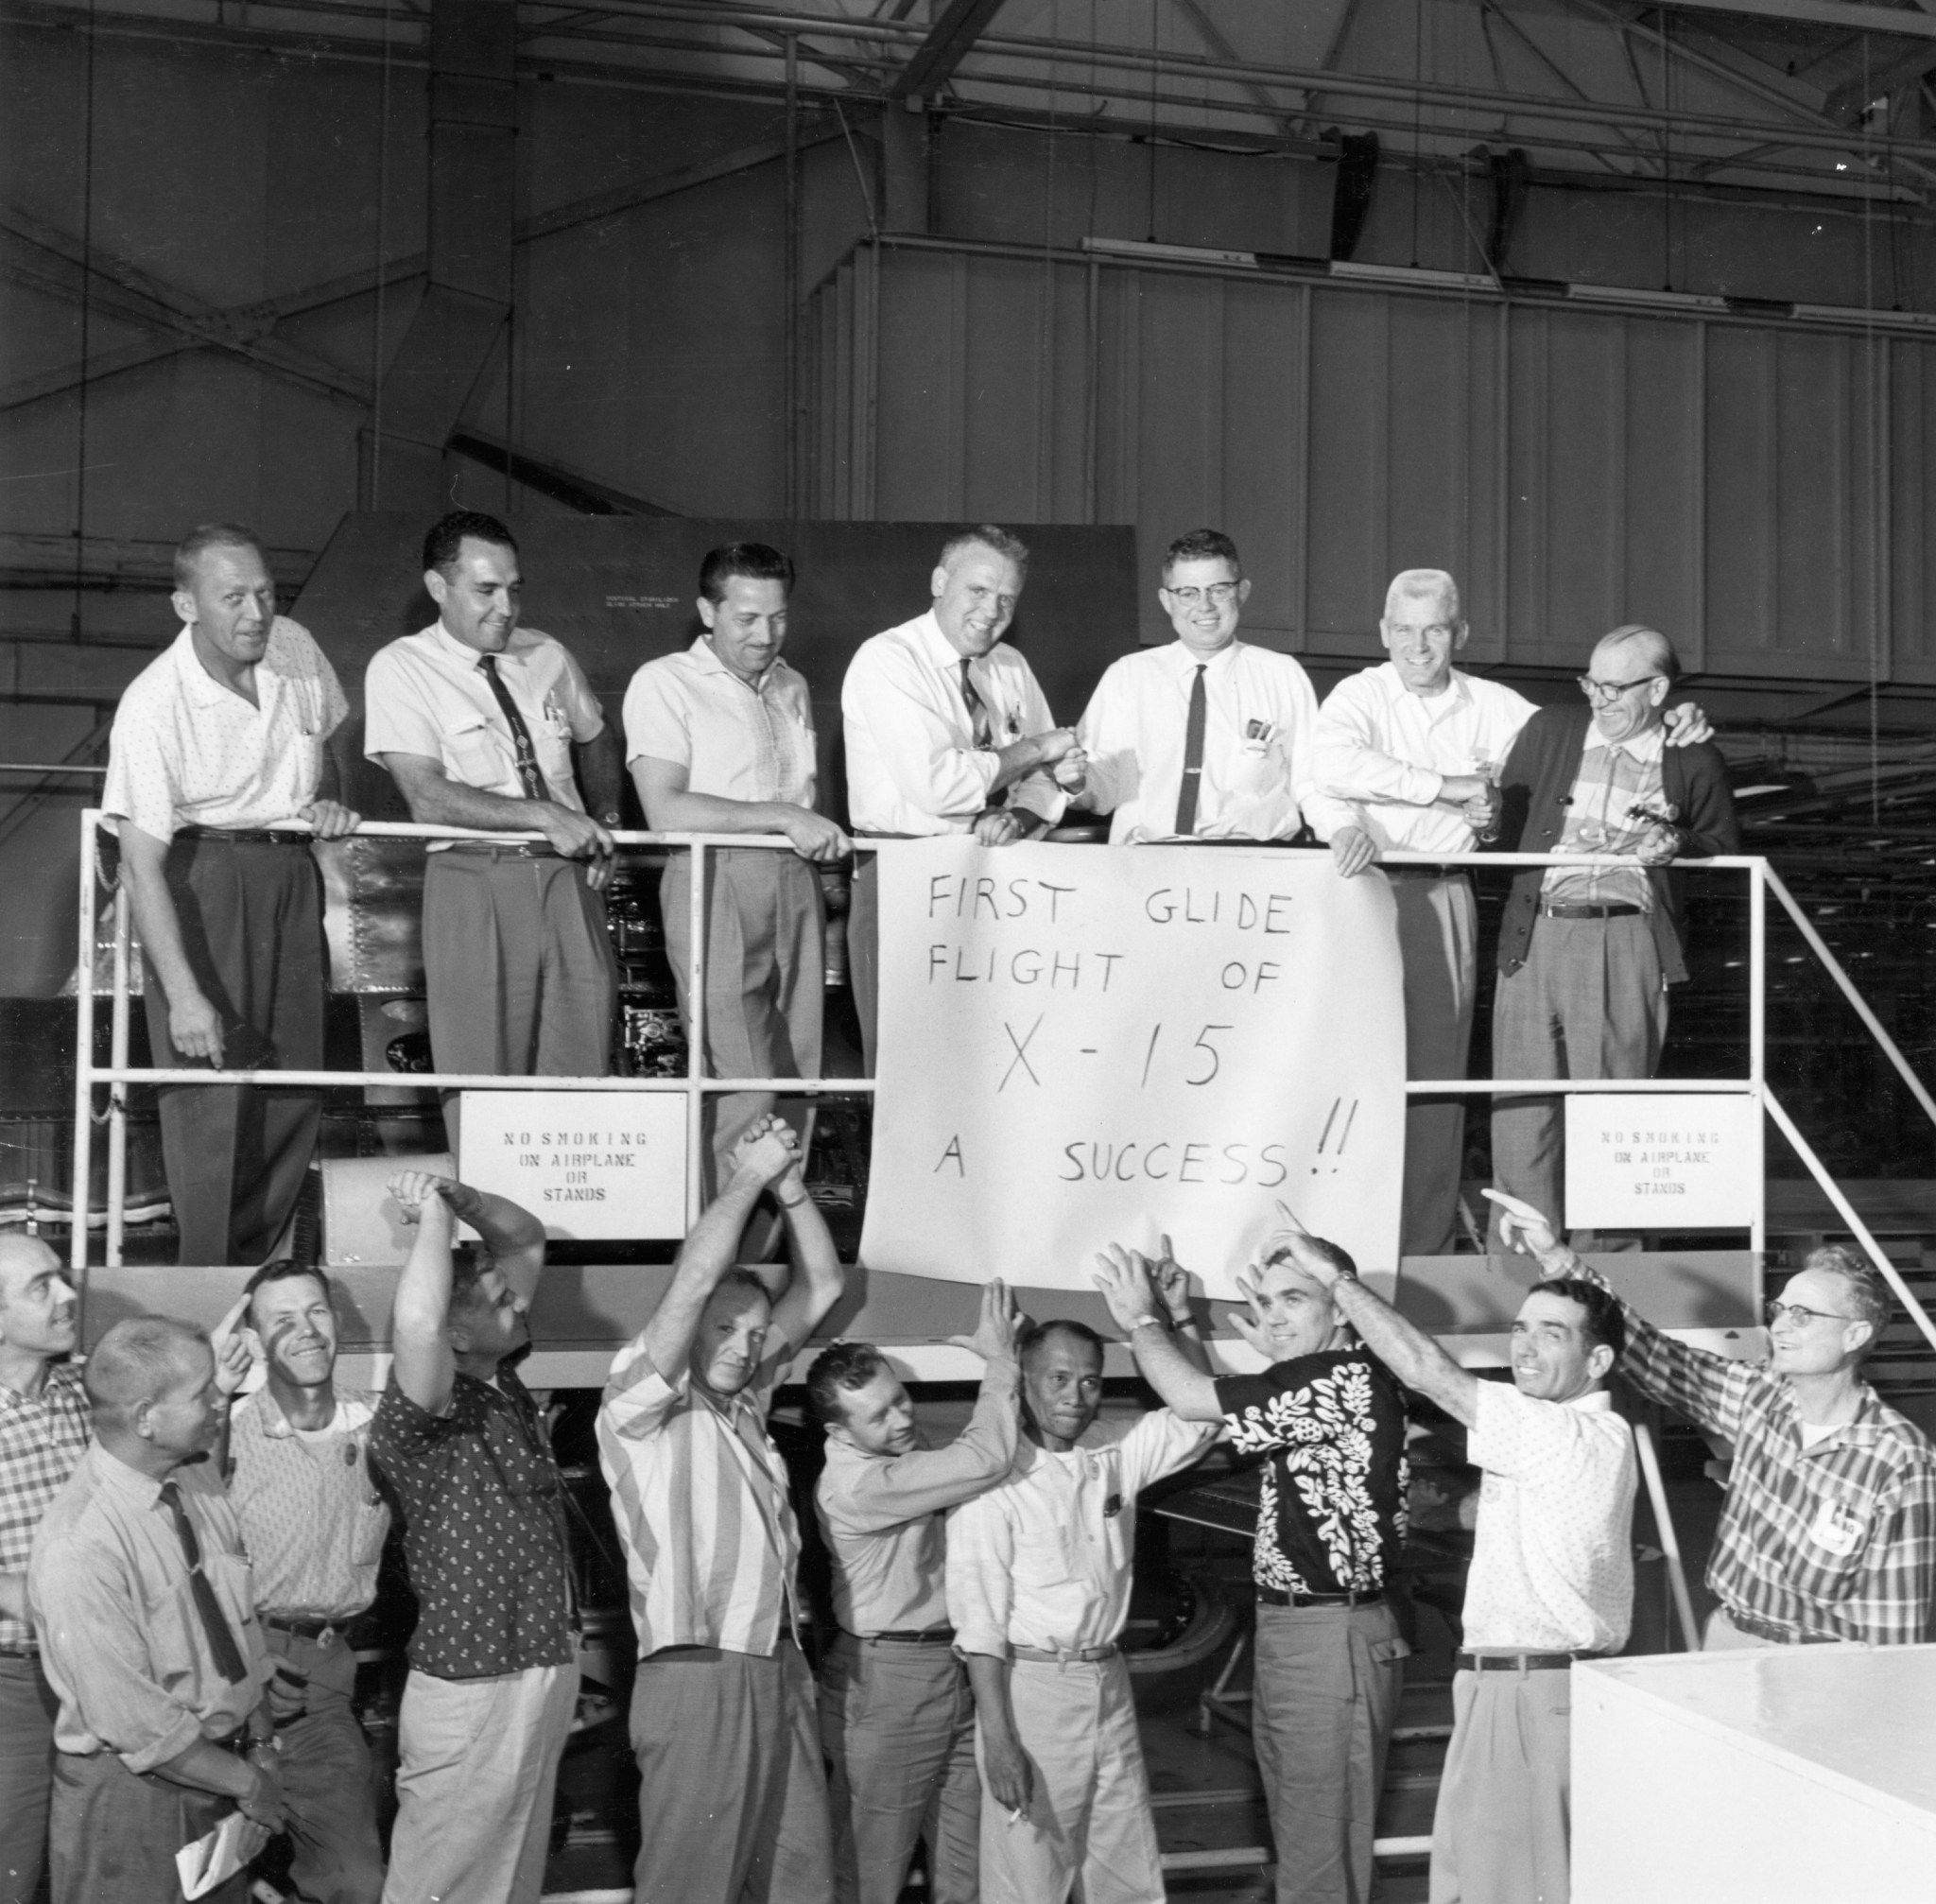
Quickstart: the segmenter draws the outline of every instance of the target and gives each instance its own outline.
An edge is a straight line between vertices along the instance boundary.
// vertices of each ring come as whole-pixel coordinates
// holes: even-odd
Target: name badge
[[[1837,1557],[1845,1557],[1855,1552],[1861,1539],[1862,1524],[1846,1509],[1835,1501],[1825,1501],[1822,1505],[1808,1534],[1811,1541]]]

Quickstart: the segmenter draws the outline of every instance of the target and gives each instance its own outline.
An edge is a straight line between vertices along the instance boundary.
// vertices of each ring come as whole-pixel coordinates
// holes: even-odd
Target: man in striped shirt
[[[1735,1458],[1706,1583],[1720,1602],[1704,1633],[1705,1649],[1845,1641],[1905,1645],[1925,1640],[1936,1586],[1936,1445],[1860,1378],[1859,1364],[1880,1338],[1891,1312],[1887,1287],[1873,1267],[1852,1250],[1830,1246],[1814,1250],[1767,1310],[1771,1353],[1766,1363],[1739,1361],[1690,1346],[1651,1326],[1623,1300],[1629,1341],[1620,1370],[1643,1393],[1732,1443]],[[1604,1284],[1556,1235],[1543,1212],[1488,1190],[1499,1207],[1502,1236],[1537,1259],[1543,1277],[1579,1275]]]
[[[666,1293],[646,1328],[615,1358],[597,1421],[600,1457],[625,1548],[639,1656],[630,1730],[640,1776],[641,1847],[633,1877],[637,1904],[832,1904],[832,1841],[810,1671],[797,1643],[799,1536],[782,1458],[766,1431],[766,1416],[781,1375],[843,1290],[843,1270],[823,1220],[804,1189],[797,1139],[784,1122],[769,1116],[751,1126],[729,1159],[723,1188],[683,1242]],[[786,1220],[793,1276],[777,1300],[752,1272],[732,1267],[744,1226],[758,1199],[769,1189]]]

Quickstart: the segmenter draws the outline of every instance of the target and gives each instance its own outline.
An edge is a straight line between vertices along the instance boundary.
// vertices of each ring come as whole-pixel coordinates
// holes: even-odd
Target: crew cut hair
[[[1358,1274],[1355,1260],[1342,1247],[1326,1238],[1307,1234],[1302,1239],[1303,1246],[1317,1254],[1341,1275],[1355,1277]],[[1268,1264],[1287,1264],[1294,1269],[1298,1267],[1294,1251],[1281,1247],[1265,1259]]]
[[[454,511],[440,518],[425,534],[423,548],[423,566],[425,571],[434,570],[447,575],[456,564],[464,539],[473,539],[517,552],[517,545],[510,529],[497,518],[477,511]]]
[[[1833,1273],[1843,1279],[1858,1319],[1872,1324],[1872,1335],[1860,1353],[1865,1357],[1876,1349],[1894,1312],[1893,1296],[1885,1279],[1865,1255],[1841,1244],[1829,1244],[1811,1250],[1803,1262],[1803,1271],[1815,1270]]]
[[[268,1284],[301,1278],[313,1279],[320,1288],[325,1299],[334,1306],[335,1290],[325,1271],[320,1266],[288,1258],[279,1258],[264,1263],[248,1278],[243,1293],[252,1301],[254,1293]]]
[[[193,589],[199,559],[207,550],[216,548],[248,548],[267,560],[260,538],[251,528],[233,521],[212,521],[191,529],[177,545],[172,558],[172,571],[176,587],[184,590]]]
[[[810,1413],[822,1428],[839,1427],[845,1422],[844,1393],[861,1389],[890,1366],[877,1347],[866,1341],[838,1340],[816,1357],[808,1370],[806,1378]]]
[[[1052,1318],[1040,1323],[1029,1323],[1020,1333],[1017,1342],[1017,1364],[1027,1365],[1058,1334],[1087,1343],[1095,1352],[1100,1366],[1107,1353],[1104,1339],[1093,1328],[1074,1319]]]
[[[1579,1305],[1583,1312],[1582,1331],[1592,1344],[1607,1346],[1613,1353],[1614,1365],[1617,1367],[1628,1342],[1625,1315],[1617,1297],[1605,1288],[1584,1277],[1562,1276],[1538,1281],[1528,1293],[1544,1292],[1562,1296]]]
[[[1425,599],[1441,601],[1446,609],[1448,621],[1456,628],[1462,625],[1461,602],[1457,582],[1448,571],[1432,568],[1413,568],[1398,573],[1389,585],[1384,618],[1389,621],[1397,607],[1404,601]]]
[[[795,566],[790,557],[771,545],[757,542],[735,542],[711,548],[702,559],[699,579],[699,591],[702,597],[717,604],[723,599],[727,581],[735,576],[759,580],[778,580],[789,593],[795,579]]]
[[[209,1336],[199,1328],[175,1320],[152,1314],[125,1319],[112,1326],[102,1337],[84,1364],[84,1386],[92,1407],[113,1422],[124,1423],[142,1403],[154,1400],[182,1377],[186,1353],[196,1347],[210,1349]]]
[[[1181,563],[1207,560],[1222,560],[1230,564],[1236,579],[1241,579],[1243,572],[1238,549],[1233,539],[1221,531],[1203,527],[1176,538],[1166,550],[1161,572],[1166,580]]]
[[[1013,563],[1025,578],[1029,561],[1028,549],[1024,542],[1011,531],[993,524],[983,524],[963,530],[950,537],[942,549],[938,565],[945,570],[968,547],[980,545]]]

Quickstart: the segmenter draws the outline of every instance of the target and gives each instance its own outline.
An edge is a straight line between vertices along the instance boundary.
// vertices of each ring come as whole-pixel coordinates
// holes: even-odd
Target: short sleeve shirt
[[[335,669],[304,628],[278,616],[254,673],[256,703],[215,680],[199,663],[188,627],[130,684],[119,703],[112,727],[102,808],[165,842],[183,825],[253,831],[292,818],[317,798],[325,743],[348,710]]]
[[[780,802],[811,808],[816,786],[816,744],[810,696],[804,677],[776,659],[754,683],[748,683],[724,666],[707,641],[700,638],[688,649],[646,663],[632,677],[622,707],[627,765],[648,756],[685,767],[689,792],[746,802]]]
[[[1266,1454],[1253,1553],[1256,1584],[1291,1594],[1367,1592],[1385,1587],[1393,1577],[1406,1527],[1406,1423],[1401,1391],[1380,1363],[1358,1349],[1325,1351],[1275,1364],[1260,1374],[1219,1378],[1215,1389],[1231,1443],[1240,1454]]]
[[[404,1393],[393,1374],[380,1402],[372,1433],[372,1450],[403,1505],[406,1561],[421,1614],[408,1650],[411,1666],[434,1676],[462,1680],[569,1663],[571,1601],[562,1485],[534,1402],[514,1373],[503,1369],[495,1386],[458,1373],[447,1412],[434,1417]]]

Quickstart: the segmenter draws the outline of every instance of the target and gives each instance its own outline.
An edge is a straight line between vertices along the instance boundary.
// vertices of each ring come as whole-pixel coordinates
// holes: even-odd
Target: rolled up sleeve
[[[954,1509],[947,1525],[946,1596],[950,1620],[956,1628],[956,1652],[1007,1659],[1011,1654],[1009,1633],[1013,1601],[1013,1529],[997,1502],[986,1495]]]

